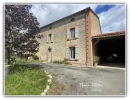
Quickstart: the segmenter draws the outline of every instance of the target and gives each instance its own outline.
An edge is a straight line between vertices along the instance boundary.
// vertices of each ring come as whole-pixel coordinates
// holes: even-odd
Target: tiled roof
[[[119,32],[107,33],[96,35],[91,38],[98,38],[107,37],[120,36],[125,35],[125,31],[121,31]]]

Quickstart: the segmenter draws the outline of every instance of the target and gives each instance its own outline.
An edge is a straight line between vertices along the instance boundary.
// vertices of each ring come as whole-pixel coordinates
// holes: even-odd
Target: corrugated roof
[[[125,35],[125,31],[121,31],[119,32],[107,33],[96,35],[91,38],[100,38],[107,37],[120,36]]]

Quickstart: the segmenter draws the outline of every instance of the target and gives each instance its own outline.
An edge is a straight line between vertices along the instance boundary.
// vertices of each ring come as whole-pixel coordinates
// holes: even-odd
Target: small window
[[[52,41],[52,34],[49,34],[49,40]]]
[[[70,29],[71,33],[71,37],[72,39],[75,38],[75,28],[71,28],[73,29]]]
[[[53,42],[53,33],[51,34],[47,34],[47,43]]]

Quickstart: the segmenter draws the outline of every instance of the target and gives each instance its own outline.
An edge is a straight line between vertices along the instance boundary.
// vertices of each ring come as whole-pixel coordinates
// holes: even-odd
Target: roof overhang
[[[120,38],[124,38],[125,36],[125,31],[120,31],[120,32],[106,33],[93,36],[92,35],[92,40],[101,39],[109,39]]]

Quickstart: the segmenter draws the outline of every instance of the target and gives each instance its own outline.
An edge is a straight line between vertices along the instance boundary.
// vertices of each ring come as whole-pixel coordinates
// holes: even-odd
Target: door
[[[51,62],[51,49],[48,49],[48,62]]]

